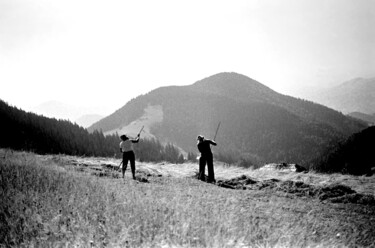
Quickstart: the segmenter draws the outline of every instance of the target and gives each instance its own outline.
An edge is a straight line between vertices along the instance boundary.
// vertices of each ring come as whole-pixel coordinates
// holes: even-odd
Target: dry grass
[[[191,164],[176,165],[164,164],[137,164],[138,173],[149,172],[149,183],[138,183],[127,177],[125,181],[111,177],[100,177],[92,176],[90,167],[97,167],[103,164],[119,164],[118,160],[99,158],[79,158],[64,156],[44,156],[0,150],[1,193],[0,216],[0,246],[27,246],[128,247],[310,247],[375,246],[375,211],[374,206],[364,206],[353,204],[335,204],[321,202],[315,199],[304,198],[284,193],[258,190],[248,191],[231,190],[204,183],[191,178],[197,169],[197,165]],[[217,178],[228,178],[244,174],[261,179],[271,175],[259,172],[217,165],[216,170]],[[300,174],[307,181],[314,183],[330,183],[324,175],[315,175]],[[294,179],[302,180],[295,174],[277,175],[288,180]],[[363,178],[343,179],[355,185],[354,180]],[[85,163],[87,167],[78,166]]]
[[[284,181],[288,180],[295,181],[301,181],[307,184],[319,186],[325,186],[335,184],[339,184],[348,186],[359,193],[366,194],[370,194],[375,195],[375,182],[374,177],[358,176],[346,175],[335,173],[337,174],[324,174],[312,172],[308,173],[288,173],[277,171],[271,171],[251,170],[246,174],[252,177],[257,178],[263,180],[267,179],[276,178]]]
[[[348,186],[359,193],[364,194],[370,194],[375,195],[375,182],[374,177],[359,176],[345,175],[336,173],[334,174],[325,174],[312,172],[310,173],[293,173],[280,171],[258,170],[254,170],[250,168],[246,169],[241,167],[232,166],[219,162],[215,162],[215,175],[217,179],[229,179],[245,175],[260,180],[264,180],[276,178],[285,181],[301,181],[307,184],[318,186],[325,186],[335,184],[339,184]],[[198,171],[198,164],[191,163],[177,164],[179,165],[161,162],[163,163],[138,163],[137,168],[152,174],[159,174],[163,176],[169,176],[179,178],[193,177]],[[71,157],[71,160],[75,160],[79,163],[84,163],[89,165],[112,164],[115,166],[119,164],[121,160],[117,159],[99,158],[81,158]]]

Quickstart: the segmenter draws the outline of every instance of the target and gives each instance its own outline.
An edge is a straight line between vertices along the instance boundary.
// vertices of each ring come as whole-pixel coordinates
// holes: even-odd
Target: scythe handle
[[[215,140],[219,129],[221,124],[221,122],[219,122],[215,133],[214,140]]]
[[[144,127],[143,125],[140,131],[139,130],[138,136],[140,136],[140,135],[144,128]]]

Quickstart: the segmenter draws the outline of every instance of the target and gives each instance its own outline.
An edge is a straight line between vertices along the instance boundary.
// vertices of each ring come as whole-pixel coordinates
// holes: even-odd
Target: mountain
[[[350,116],[354,118],[356,118],[365,122],[369,124],[370,125],[375,125],[375,113],[371,115],[362,113],[360,112],[352,112],[347,115]]]
[[[312,93],[313,94],[307,94],[303,97],[310,100],[324,105],[342,112],[346,114],[353,112],[361,112],[365,114],[373,114],[375,110],[375,78],[363,79],[365,78],[356,78],[349,81],[343,83],[338,86]]]
[[[323,172],[334,172],[347,173],[356,175],[360,175],[367,174],[371,175],[372,167],[375,167],[375,156],[374,152],[375,142],[375,127],[370,127],[366,129],[352,135],[348,139],[329,149],[323,154],[315,164],[315,170]]]
[[[75,124],[76,123],[81,126],[85,128],[86,128],[90,126],[94,123],[98,121],[103,118],[103,116],[95,114],[90,114],[92,115],[84,115],[75,120]]]
[[[304,163],[319,155],[330,144],[361,130],[365,128],[365,124],[324,106],[277,93],[271,89],[248,77],[237,73],[219,73],[187,86],[172,86],[159,88],[131,100],[118,110],[88,128],[89,131],[100,130],[109,134],[114,132],[135,134],[145,124],[145,135],[150,135],[175,144],[188,152],[197,150],[196,145],[196,138],[198,134],[202,134],[208,138],[213,138],[217,126],[220,121],[221,126],[216,139],[218,146],[213,148],[217,158],[234,161],[242,159],[255,163],[274,162],[285,162]]]

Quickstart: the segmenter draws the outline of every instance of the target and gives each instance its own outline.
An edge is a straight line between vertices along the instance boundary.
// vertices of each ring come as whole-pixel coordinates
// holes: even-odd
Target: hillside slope
[[[319,155],[329,144],[345,137],[364,128],[364,124],[323,106],[280,94],[252,79],[236,73],[219,73],[188,86],[172,86],[159,88],[132,100],[114,113],[91,126],[89,130],[101,129],[105,132],[116,130],[126,131],[123,127],[136,122],[142,123],[146,108],[157,105],[162,111],[162,119],[147,128],[151,133],[160,139],[175,143],[186,151],[196,151],[196,135],[202,134],[209,138],[213,138],[217,124],[221,121],[221,127],[216,140],[219,145],[213,149],[221,158],[244,159],[259,163],[280,161],[289,162],[305,162]]]
[[[54,118],[49,118],[25,111],[9,105],[0,99],[0,116],[2,128],[0,130],[0,147],[18,150],[32,151],[41,154],[63,154],[80,155],[103,156],[114,156],[118,150],[119,137],[115,135],[104,136],[103,133],[97,131],[90,133],[85,129],[67,120],[58,120]]]
[[[331,149],[327,150],[325,154],[317,161],[315,169],[319,171],[326,172],[334,172],[347,173],[357,175],[367,174],[370,175],[372,174],[372,167],[375,167],[375,157],[374,153],[375,141],[375,126],[366,129],[349,137],[346,141],[339,144]]]

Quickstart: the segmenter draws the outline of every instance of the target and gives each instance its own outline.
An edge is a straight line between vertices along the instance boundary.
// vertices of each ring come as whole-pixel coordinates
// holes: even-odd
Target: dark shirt
[[[212,154],[211,150],[210,145],[215,145],[216,147],[216,143],[211,140],[203,140],[202,142],[198,142],[197,146],[198,148],[198,149],[202,155],[210,154],[210,155]]]

